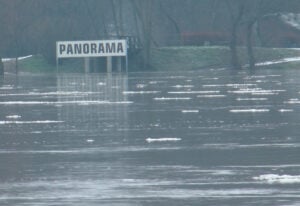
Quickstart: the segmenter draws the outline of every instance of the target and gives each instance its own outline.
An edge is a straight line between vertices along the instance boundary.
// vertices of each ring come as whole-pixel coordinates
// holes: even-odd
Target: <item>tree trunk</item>
[[[114,0],[111,0],[110,2],[111,4],[113,16],[114,23],[115,27],[115,31],[118,38],[120,37],[120,31],[118,19],[117,14],[117,6]]]
[[[144,21],[143,25],[143,29],[144,43],[143,42],[144,48],[144,69],[146,69],[150,68],[151,64],[151,54],[150,56],[151,49],[152,31],[152,1],[146,0],[146,2],[143,6],[143,21]]]
[[[256,21],[252,21],[247,24],[247,50],[249,65],[249,67],[252,71],[255,67],[255,59],[253,49],[253,43],[252,38],[253,26],[255,22]]]
[[[99,30],[97,25],[95,21],[95,17],[94,17],[88,1],[86,0],[83,1],[85,8],[86,6],[86,10],[87,9],[91,24],[92,24],[94,31],[97,37],[100,38],[101,36],[101,32]]]
[[[241,63],[240,65],[237,49],[237,35],[238,27],[238,23],[234,23],[232,28],[231,35],[230,45],[228,46],[230,46],[231,56],[231,66],[235,69],[240,69],[241,67]]]
[[[142,43],[143,48],[142,52],[143,58],[143,69],[149,69],[151,66],[151,51],[152,31],[152,11],[153,1],[147,0],[132,0],[136,15],[140,18],[139,19],[141,30],[142,33],[140,38]]]
[[[210,30],[213,31],[215,30],[215,26],[217,17],[217,9],[219,5],[220,1],[216,0],[214,0],[212,4],[212,8],[210,12],[211,12],[210,23]]]
[[[2,61],[2,59],[0,56],[0,76],[3,76],[4,74],[4,65]]]
[[[18,58],[19,57],[16,57],[15,60],[15,73],[18,74],[19,72],[19,66],[18,63],[19,65]]]
[[[120,35],[124,35],[124,31],[123,18],[123,0],[119,0],[118,2],[119,6],[118,15],[119,31]]]
[[[176,21],[167,11],[163,5],[161,1],[160,3],[160,8],[163,14],[165,14],[167,18],[170,22],[171,23],[173,24],[176,32],[176,42],[175,44],[179,45],[183,45],[181,35],[181,30],[178,23]]]
[[[244,13],[244,5],[243,3],[238,6],[237,11],[234,11],[233,7],[232,9],[232,4],[227,0],[226,3],[226,4],[231,15],[232,26],[231,27],[231,37],[229,45],[230,49],[231,57],[231,64],[232,68],[236,69],[240,69],[241,68],[241,64],[240,64],[237,50],[238,32],[239,27],[241,23]]]

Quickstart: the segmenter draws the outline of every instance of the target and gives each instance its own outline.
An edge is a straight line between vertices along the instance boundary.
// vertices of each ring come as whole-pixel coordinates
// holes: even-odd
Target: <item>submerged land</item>
[[[203,46],[199,47],[193,46],[186,46],[184,47],[171,47],[153,48],[151,51],[151,68],[148,70],[161,71],[171,71],[194,70],[212,68],[230,68],[230,51],[228,47],[216,46]],[[294,48],[255,48],[255,54],[257,65],[258,67],[287,68],[300,68],[300,49]],[[57,72],[56,65],[50,63],[41,55],[32,55],[25,58],[19,58],[17,65],[19,72],[32,72],[36,73],[47,72]],[[83,72],[83,68],[82,59],[72,59],[64,62],[59,69],[62,72]],[[5,72],[13,73],[15,71],[16,63],[15,59],[6,59],[4,62]],[[129,71],[139,71],[139,55],[136,55],[130,59]],[[239,57],[242,65],[246,69],[248,61],[246,49],[241,47],[239,50]]]

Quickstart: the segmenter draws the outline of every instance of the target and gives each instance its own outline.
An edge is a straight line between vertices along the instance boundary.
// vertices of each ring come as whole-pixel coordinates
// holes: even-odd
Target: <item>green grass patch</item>
[[[82,62],[78,59],[67,60],[62,60],[61,64],[60,64],[57,69],[56,65],[51,64],[47,62],[45,58],[41,55],[35,55],[31,57],[21,60],[19,60],[19,66],[21,70],[21,71],[25,72],[42,73],[50,73],[55,72],[58,70],[60,72],[82,72],[83,70]]]
[[[183,70],[181,69],[187,70],[203,68],[220,66],[221,65],[229,65],[229,52],[228,48],[224,47],[163,47],[165,48],[152,49],[152,64],[155,69],[160,70]]]
[[[206,47],[169,47],[157,48],[152,50],[152,65],[155,70],[191,70],[204,68],[219,67],[228,67],[230,64],[230,51],[228,47],[220,47],[216,46],[210,47]],[[288,57],[293,57],[300,56],[300,51],[292,49],[278,48],[255,48],[254,50],[257,63],[258,62],[270,61],[282,59]],[[240,60],[241,64],[244,65],[248,63],[248,59],[246,49],[242,47],[238,49],[238,53]]]
[[[22,71],[27,72],[54,72],[56,71],[56,67],[48,63],[43,57],[44,56],[38,55],[34,55],[34,56],[21,60],[19,60],[19,66]]]

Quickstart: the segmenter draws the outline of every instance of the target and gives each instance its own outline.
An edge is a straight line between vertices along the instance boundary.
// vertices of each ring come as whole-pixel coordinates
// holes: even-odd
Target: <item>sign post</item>
[[[56,57],[57,71],[58,69],[58,60],[61,58],[78,58],[101,57],[105,57],[109,58],[116,57],[125,57],[126,59],[126,72],[128,71],[128,67],[127,46],[127,41],[125,40],[95,40],[93,41],[60,41],[56,42]]]

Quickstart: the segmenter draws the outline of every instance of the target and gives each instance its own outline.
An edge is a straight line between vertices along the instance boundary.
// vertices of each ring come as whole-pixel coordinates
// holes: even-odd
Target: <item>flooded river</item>
[[[243,71],[235,73],[220,69],[191,72],[164,73],[94,74],[89,75],[81,74],[35,75],[5,76],[0,82],[0,205],[15,206],[59,205],[64,206],[137,206],[192,205],[211,206],[215,205],[230,206],[252,205],[267,206],[295,206],[300,204],[300,70],[257,70],[254,75]]]

